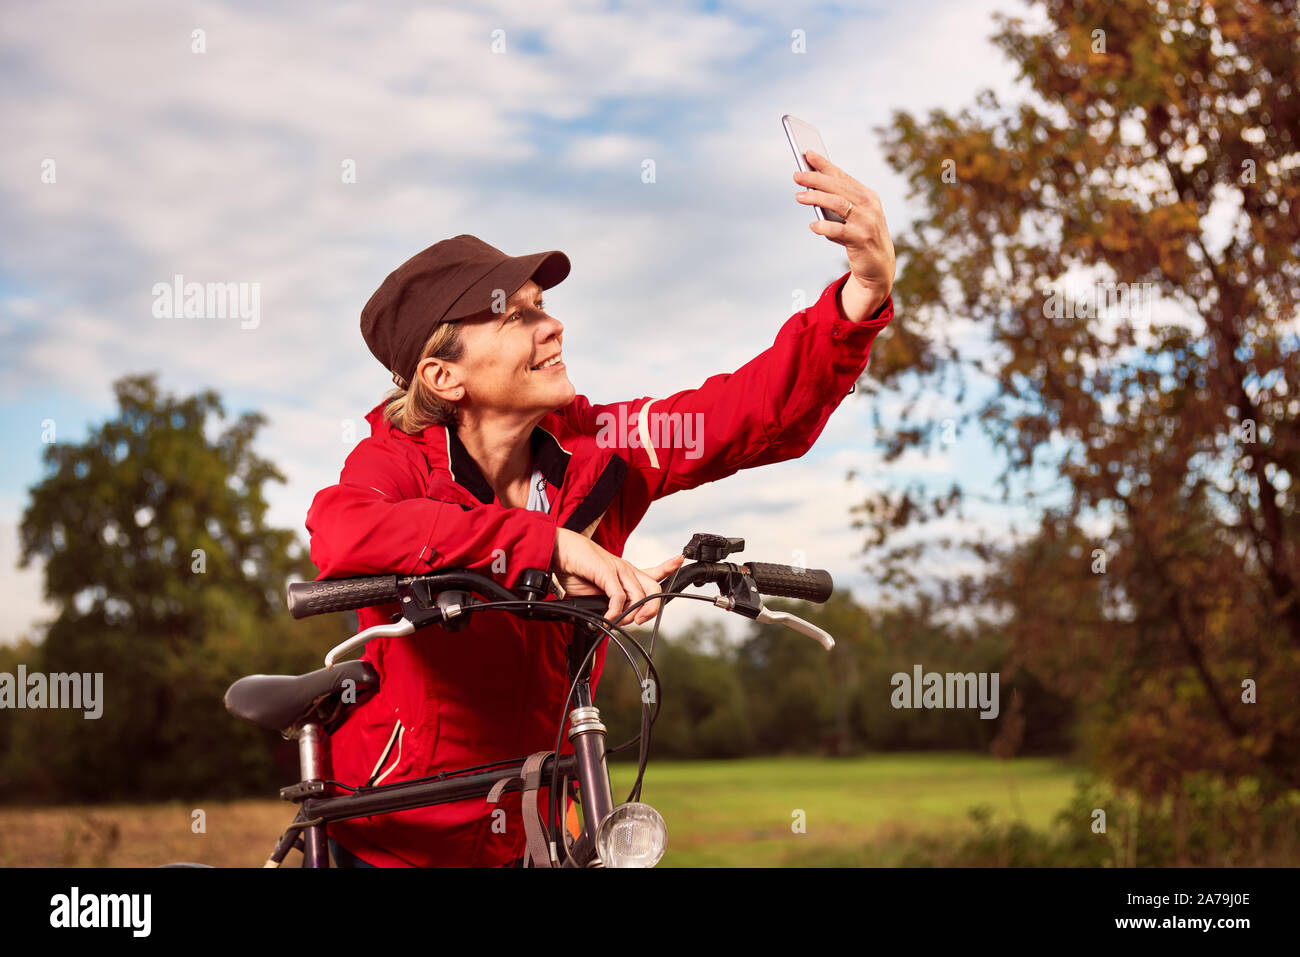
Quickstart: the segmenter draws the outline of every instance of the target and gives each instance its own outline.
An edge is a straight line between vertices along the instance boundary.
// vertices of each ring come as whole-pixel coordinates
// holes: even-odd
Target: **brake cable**
[[[657,719],[661,707],[659,675],[652,658],[652,651],[648,652],[618,624],[611,626],[629,640],[646,659],[648,671],[656,693],[653,711],[648,702],[642,701],[641,731],[635,740],[641,742],[638,757],[638,775],[627,801],[639,800],[641,783],[648,760],[650,728]],[[704,601],[714,605],[714,600],[706,596],[670,591],[677,576],[676,570],[669,582],[669,589],[641,599],[627,607],[614,622],[620,622],[638,607],[646,602],[661,599],[651,638],[651,648],[668,598],[683,598]],[[553,827],[559,816],[559,800],[555,792],[558,779],[558,760],[553,771],[551,791],[549,797],[547,827],[549,834],[554,837]],[[558,725],[555,751],[558,758],[559,749],[569,705],[577,686],[575,677],[564,700]],[[599,625],[609,637],[613,637],[608,621],[593,614],[582,612],[595,624]],[[599,642],[594,642],[575,671],[580,676],[586,668],[587,662],[599,647]],[[630,741],[611,751],[606,751],[607,755],[628,747],[634,742]],[[644,680],[633,662],[633,669],[639,680]],[[595,833],[593,821],[592,839],[594,843]],[[625,656],[631,660],[624,648]]]
[[[646,650],[619,625],[611,625],[597,614],[556,601],[547,610],[598,626],[623,652],[638,678],[642,680],[640,671],[627,648],[614,633],[615,630],[632,644],[646,660],[651,679],[657,688],[659,683],[657,670]],[[574,677],[564,700],[557,731],[552,779],[548,797],[548,812],[545,824],[551,843],[555,843],[555,823],[559,818],[559,801],[555,792],[559,782],[559,767],[560,745],[569,705],[576,690],[578,678]],[[516,600],[512,601],[477,602],[464,608],[465,613],[491,610],[516,611],[522,608],[536,608],[538,603],[534,601]],[[595,641],[576,669],[576,675],[581,675],[587,666],[587,662],[600,646],[600,641]],[[661,596],[655,595],[642,600],[629,607],[616,621],[620,620],[645,601]],[[642,725],[644,729],[646,717],[644,705],[642,711]],[[699,598],[704,597],[681,594],[680,597]],[[643,757],[648,757],[648,752],[643,751]]]

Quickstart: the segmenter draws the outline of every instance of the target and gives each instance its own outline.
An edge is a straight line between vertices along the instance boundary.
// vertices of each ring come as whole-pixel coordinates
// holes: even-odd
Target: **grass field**
[[[669,830],[668,851],[661,866],[862,866],[894,864],[915,834],[966,833],[974,828],[967,810],[980,805],[990,807],[996,817],[1046,829],[1072,794],[1075,770],[1045,759],[997,760],[984,755],[923,753],[835,759],[797,757],[651,764],[641,796],[664,815]],[[615,765],[612,772],[616,800],[625,800],[635,777],[635,766]],[[804,834],[793,831],[795,810],[803,811]]]
[[[1072,794],[1075,770],[1050,760],[1025,758],[1002,761],[981,755],[924,753],[837,759],[792,757],[700,762],[653,762],[648,768],[641,798],[663,814],[668,825],[668,851],[661,866],[826,866],[895,864],[916,836],[968,833],[973,827],[967,811],[976,805],[991,808],[995,818],[1045,829]],[[150,866],[169,861],[192,861],[221,866],[259,866],[294,813],[291,806],[275,799],[199,804],[205,815],[205,833],[193,833],[193,805],[167,804],[42,808],[0,806],[0,866]],[[611,767],[616,801],[626,800],[636,767],[617,762]],[[794,831],[795,811],[803,811],[804,833]],[[285,865],[297,865],[301,856],[294,851]]]

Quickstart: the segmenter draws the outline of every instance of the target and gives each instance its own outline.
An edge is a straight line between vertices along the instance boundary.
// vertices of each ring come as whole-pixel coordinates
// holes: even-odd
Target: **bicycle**
[[[232,683],[224,698],[230,714],[299,741],[300,781],[280,790],[281,798],[301,806],[263,866],[280,867],[291,848],[303,851],[303,867],[329,867],[328,826],[333,822],[470,799],[495,801],[506,791],[522,790],[526,844],[525,867],[654,867],[664,855],[667,829],[660,813],[638,799],[648,758],[649,735],[659,711],[659,695],[642,696],[641,730],[637,737],[607,753],[604,727],[590,689],[590,668],[601,639],[609,636],[630,661],[643,689],[647,684],[630,650],[642,656],[655,690],[660,686],[651,655],[665,605],[678,597],[704,601],[760,622],[784,625],[815,639],[829,651],[835,640],[823,630],[790,613],[764,608],[762,595],[826,602],[834,589],[830,574],[824,570],[755,562],[737,564],[721,560],[745,547],[743,539],[696,533],[682,552],[690,560],[660,584],[662,592],[632,604],[613,622],[603,618],[609,601],[605,595],[553,597],[550,573],[536,568],[523,572],[514,592],[487,576],[460,568],[410,576],[388,575],[291,583],[288,588],[287,605],[294,619],[397,601],[404,609],[389,623],[367,628],[328,651],[324,668],[302,675],[252,675]],[[463,628],[471,614],[498,610],[532,620],[572,621],[577,625],[567,651],[570,686],[561,710],[555,749],[511,760],[495,762],[396,783],[356,787],[320,777],[330,729],[342,720],[345,708],[361,701],[378,686],[378,673],[365,659],[340,660],[377,638],[409,635],[434,624],[451,633]],[[614,804],[606,756],[638,744],[638,775],[626,802]],[[640,604],[661,599],[647,650],[618,624]],[[582,828],[575,838],[564,826],[560,794],[571,798],[582,811]],[[546,777],[550,782],[547,817],[541,820],[537,793]],[[687,594],[679,588],[717,584],[719,596]],[[560,754],[567,710],[573,754]]]

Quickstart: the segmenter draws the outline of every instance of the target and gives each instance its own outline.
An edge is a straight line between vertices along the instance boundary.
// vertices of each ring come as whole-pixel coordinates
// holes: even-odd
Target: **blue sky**
[[[18,572],[16,529],[29,487],[42,476],[41,422],[54,419],[60,440],[76,441],[114,410],[111,383],[123,374],[157,370],[163,387],[178,394],[216,388],[231,413],[258,408],[270,418],[259,447],[290,479],[270,489],[272,522],[299,530],[314,492],[335,482],[347,451],[340,424],[372,409],[390,382],[359,336],[359,309],[391,268],[438,239],[468,231],[513,255],[560,248],[574,263],[570,277],[547,294],[548,311],[565,322],[565,359],[576,388],[597,402],[669,394],[741,365],[771,343],[801,289],[810,303],[842,270],[842,249],[808,231],[809,209],[794,201],[793,162],[779,122],[789,112],[818,125],[833,160],[879,193],[895,233],[915,215],[873,132],[896,109],[961,108],[985,85],[1010,94],[1013,73],[988,42],[994,10],[1021,12],[1015,2],[943,1],[928,3],[580,3],[371,5],[215,3],[45,3],[0,11],[0,113],[6,133],[0,167],[0,412],[5,470],[0,475],[0,594],[10,611],[0,642],[26,632],[43,617],[39,568]],[[874,594],[847,511],[869,489],[917,479],[991,495],[998,460],[973,430],[939,454],[882,465],[866,400],[852,395],[836,412],[817,446],[802,459],[754,471],[656,503],[625,554],[645,566],[676,552],[694,530],[746,536],[750,557],[789,561],[797,550],[868,601]],[[262,319],[254,330],[231,320],[154,319],[151,288],[179,273],[195,281],[259,283]],[[988,505],[972,513],[997,535],[1018,510]],[[980,349],[977,333],[954,315],[955,340]],[[951,398],[936,394],[927,415],[954,415]],[[206,53],[191,52],[192,30],[205,30]],[[341,182],[343,161],[356,162],[357,182]],[[804,30],[807,53],[791,51],[793,30]],[[53,159],[57,182],[41,182],[42,163]],[[655,182],[642,182],[643,160],[655,161]],[[885,398],[887,424],[898,402]]]

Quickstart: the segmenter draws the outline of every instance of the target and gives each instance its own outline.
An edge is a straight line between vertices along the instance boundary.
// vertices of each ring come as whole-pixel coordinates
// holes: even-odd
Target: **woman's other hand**
[[[585,536],[567,529],[559,528],[556,535],[556,554],[557,578],[567,594],[606,594],[610,599],[606,617],[614,621],[627,606],[660,591],[659,580],[668,576],[682,565],[685,557],[679,554],[650,569],[639,569],[625,560],[612,554]],[[631,620],[632,624],[643,624],[657,614],[659,601],[650,601],[636,609]]]

